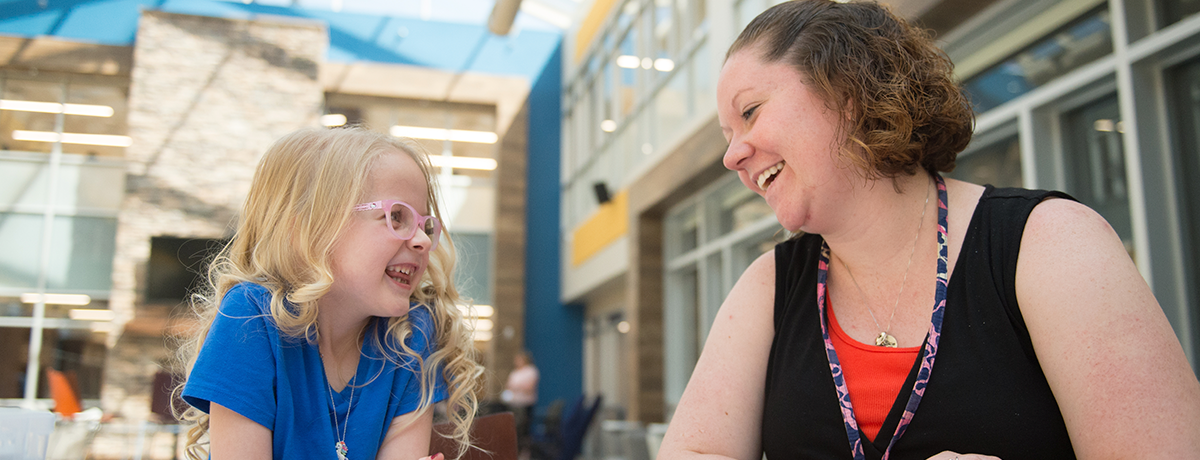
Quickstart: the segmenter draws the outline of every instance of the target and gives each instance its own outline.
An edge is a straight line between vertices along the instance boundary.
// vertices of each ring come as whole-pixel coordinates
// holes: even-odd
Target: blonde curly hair
[[[282,335],[313,340],[316,336],[317,302],[330,288],[334,280],[330,259],[333,247],[348,222],[353,205],[362,197],[371,165],[382,155],[403,151],[415,161],[426,180],[430,212],[441,220],[436,184],[427,155],[416,143],[358,127],[331,129],[302,129],[280,138],[266,151],[256,171],[234,236],[210,263],[206,288],[192,297],[192,305],[200,326],[177,349],[177,362],[189,376],[224,294],[239,283],[248,282],[264,286],[271,294],[270,315]],[[428,267],[411,298],[431,311],[437,333],[437,349],[425,360],[403,342],[412,332],[408,316],[389,318],[385,337],[370,337],[381,350],[388,350],[388,359],[399,366],[406,357],[415,358],[420,365],[421,393],[418,414],[431,409],[437,369],[442,368],[448,389],[447,412],[459,450],[452,458],[458,458],[471,447],[470,430],[477,408],[483,368],[476,360],[472,334],[457,306],[463,302],[451,278],[455,261],[454,244],[448,232],[443,232],[442,240],[430,254]],[[207,458],[207,447],[201,440],[208,431],[208,415],[191,406],[175,409],[181,419],[196,423],[187,436],[187,456],[193,460]],[[183,383],[173,390],[182,395]]]

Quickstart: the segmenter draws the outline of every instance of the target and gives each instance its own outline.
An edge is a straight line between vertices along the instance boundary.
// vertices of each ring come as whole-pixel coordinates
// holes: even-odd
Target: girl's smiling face
[[[418,230],[410,240],[400,240],[390,231],[385,209],[351,212],[349,220],[334,245],[331,260],[334,281],[330,289],[318,302],[324,311],[331,307],[356,319],[365,319],[371,316],[388,317],[404,316],[408,312],[411,294],[420,283],[428,263],[432,242],[424,232]],[[409,204],[422,214],[429,214],[428,190],[425,178],[416,162],[407,154],[393,150],[379,156],[373,163],[364,186],[364,193],[359,202],[371,202],[379,200],[399,200]]]
[[[783,227],[789,230],[819,233],[833,225],[839,208],[854,182],[855,170],[838,154],[845,137],[841,131],[847,122],[837,111],[830,108],[818,93],[804,83],[804,76],[785,61],[763,63],[758,46],[751,46],[737,52],[727,60],[722,70],[717,89],[718,119],[729,146],[724,158],[724,166],[738,173],[743,184],[765,198]]]

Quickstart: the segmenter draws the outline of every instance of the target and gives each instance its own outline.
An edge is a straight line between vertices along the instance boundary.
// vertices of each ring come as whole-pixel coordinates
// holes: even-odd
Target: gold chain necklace
[[[927,210],[929,198],[929,187],[927,187],[927,191],[921,217],[916,234],[914,237],[913,246],[903,278],[901,287],[896,297],[891,315],[889,319],[887,328],[881,328],[873,313],[864,291],[860,287],[849,266],[839,258],[857,289],[865,302],[871,317],[876,326],[881,332],[875,339],[876,346],[894,348],[898,348],[898,343],[895,337],[889,333],[900,300],[906,285],[907,276],[910,270],[917,243]]]

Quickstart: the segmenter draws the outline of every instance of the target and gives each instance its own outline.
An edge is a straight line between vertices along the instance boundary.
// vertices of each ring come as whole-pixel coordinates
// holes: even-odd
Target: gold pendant
[[[897,348],[898,344],[895,338],[886,332],[881,332],[875,341],[877,346],[893,348]]]

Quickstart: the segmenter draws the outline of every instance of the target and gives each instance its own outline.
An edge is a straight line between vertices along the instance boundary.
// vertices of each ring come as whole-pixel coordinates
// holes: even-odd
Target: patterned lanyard
[[[947,193],[944,181],[940,175],[935,174],[938,192],[938,249],[937,278],[935,301],[930,328],[925,344],[921,365],[914,385],[901,419],[883,455],[883,460],[888,460],[891,449],[904,433],[911,422],[927,386],[938,348],[946,301],[946,293],[948,281],[947,209]],[[855,460],[865,460],[862,443],[841,366],[829,335],[826,307],[826,293],[830,251],[828,245],[823,243],[819,259],[817,297],[823,337],[831,372],[836,388],[843,418],[851,449]]]

